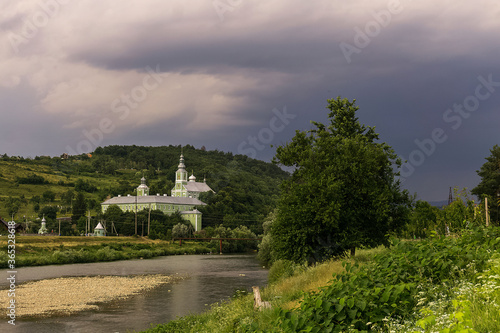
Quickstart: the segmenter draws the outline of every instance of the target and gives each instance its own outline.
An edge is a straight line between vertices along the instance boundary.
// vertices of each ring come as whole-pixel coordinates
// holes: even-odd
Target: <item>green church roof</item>
[[[169,204],[186,205],[203,206],[207,204],[195,198],[183,197],[161,196],[147,195],[149,196],[120,196],[111,198],[101,203],[101,205],[126,204],[143,204],[155,203],[160,204]]]

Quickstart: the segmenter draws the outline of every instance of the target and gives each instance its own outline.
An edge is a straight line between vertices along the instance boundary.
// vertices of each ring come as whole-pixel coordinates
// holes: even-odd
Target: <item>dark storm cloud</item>
[[[310,120],[327,121],[326,99],[340,96],[358,100],[360,122],[375,127],[382,140],[392,145],[398,154],[416,165],[404,184],[411,191],[428,200],[446,200],[449,186],[472,187],[478,182],[475,173],[498,140],[500,86],[472,112],[447,114],[462,120],[445,120],[447,110],[473,96],[480,76],[500,83],[498,32],[500,5],[489,0],[451,5],[429,1],[400,1],[400,9],[386,18],[386,22],[370,32],[389,10],[389,1],[316,2],[280,1],[269,3],[244,1],[221,17],[209,2],[149,1],[139,3],[108,0],[97,3],[88,1],[67,4],[14,53],[4,33],[0,72],[5,79],[0,88],[0,100],[4,101],[2,114],[17,110],[6,117],[7,134],[19,140],[1,142],[0,150],[17,155],[61,154],[69,144],[74,150],[93,134],[96,145],[117,144],[158,145],[167,144],[190,144],[240,153],[239,147],[251,148],[252,138],[257,138],[256,158],[269,160],[275,150],[269,146],[283,144],[293,136],[295,129],[311,129]],[[19,32],[21,22],[40,9],[36,2],[27,0],[12,8],[0,26],[6,32]],[[295,117],[282,129],[267,137],[274,111],[286,108]],[[99,134],[99,122],[106,117],[112,121],[113,131]],[[150,90],[155,81],[146,78],[153,68],[166,75]],[[435,129],[442,129],[446,141],[430,144]],[[341,45],[356,47],[356,52],[346,55]],[[31,116],[37,124],[22,121]],[[23,129],[24,136],[12,129]]]
[[[231,36],[200,41],[172,41],[144,32],[146,38],[152,38],[151,42],[143,41],[138,44],[123,45],[119,54],[109,53],[105,50],[101,53],[94,50],[87,50],[71,55],[72,59],[79,61],[85,60],[93,65],[114,70],[141,68],[150,64],[160,64],[163,71],[188,73],[195,72],[202,72],[212,74],[219,74],[241,69],[256,70],[266,70],[297,73],[319,69],[332,62],[335,47],[326,45],[332,36],[324,36],[310,40],[308,36],[294,38],[296,35],[294,31],[286,31],[262,38],[260,32],[256,31],[255,33],[241,36]]]

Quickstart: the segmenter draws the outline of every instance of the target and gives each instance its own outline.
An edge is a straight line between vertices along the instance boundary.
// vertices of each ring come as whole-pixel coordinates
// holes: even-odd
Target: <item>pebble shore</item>
[[[97,303],[102,303],[120,299],[124,299],[151,289],[165,283],[171,283],[184,278],[180,276],[151,275],[124,276],[103,276],[59,278],[28,282],[17,286],[15,293],[16,307],[16,318],[23,317],[45,317],[55,315],[69,315],[80,311],[98,309]],[[1,290],[0,295],[0,305],[5,310],[10,299],[6,290]],[[2,311],[1,316],[5,316],[6,311]]]

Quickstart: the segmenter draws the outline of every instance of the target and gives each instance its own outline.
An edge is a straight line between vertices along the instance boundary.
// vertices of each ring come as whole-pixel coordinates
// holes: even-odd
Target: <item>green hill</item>
[[[39,156],[34,158],[12,157],[4,155],[0,159],[0,216],[7,218],[13,213],[16,221],[34,220],[43,214],[57,210],[57,217],[71,216],[71,209],[76,191],[83,192],[93,215],[100,215],[100,203],[110,196],[133,194],[142,176],[146,177],[151,194],[157,193],[170,195],[181,152],[181,146],[142,147],[138,146],[108,146],[97,148],[90,156],[84,155],[59,157]],[[207,183],[216,193],[202,198],[209,205],[200,209],[203,213],[203,227],[221,224],[230,227],[245,225],[259,233],[264,218],[274,207],[279,194],[279,183],[288,176],[287,172],[272,164],[240,155],[218,151],[208,151],[188,145],[182,148],[187,170],[194,173],[199,181],[205,178]]]

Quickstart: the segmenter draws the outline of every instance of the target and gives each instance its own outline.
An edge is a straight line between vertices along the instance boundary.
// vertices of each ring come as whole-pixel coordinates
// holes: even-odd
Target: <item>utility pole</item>
[[[135,234],[137,237],[137,194],[135,197]]]
[[[88,232],[87,234],[90,234],[91,230],[90,217],[90,210],[88,211],[88,215],[87,226],[88,224],[87,228]]]
[[[149,208],[148,219],[148,227],[147,234],[149,237],[150,229],[150,222],[151,208],[151,204],[149,204]]]
[[[142,224],[141,229],[141,237],[144,237],[144,219],[141,219],[141,226]]]

